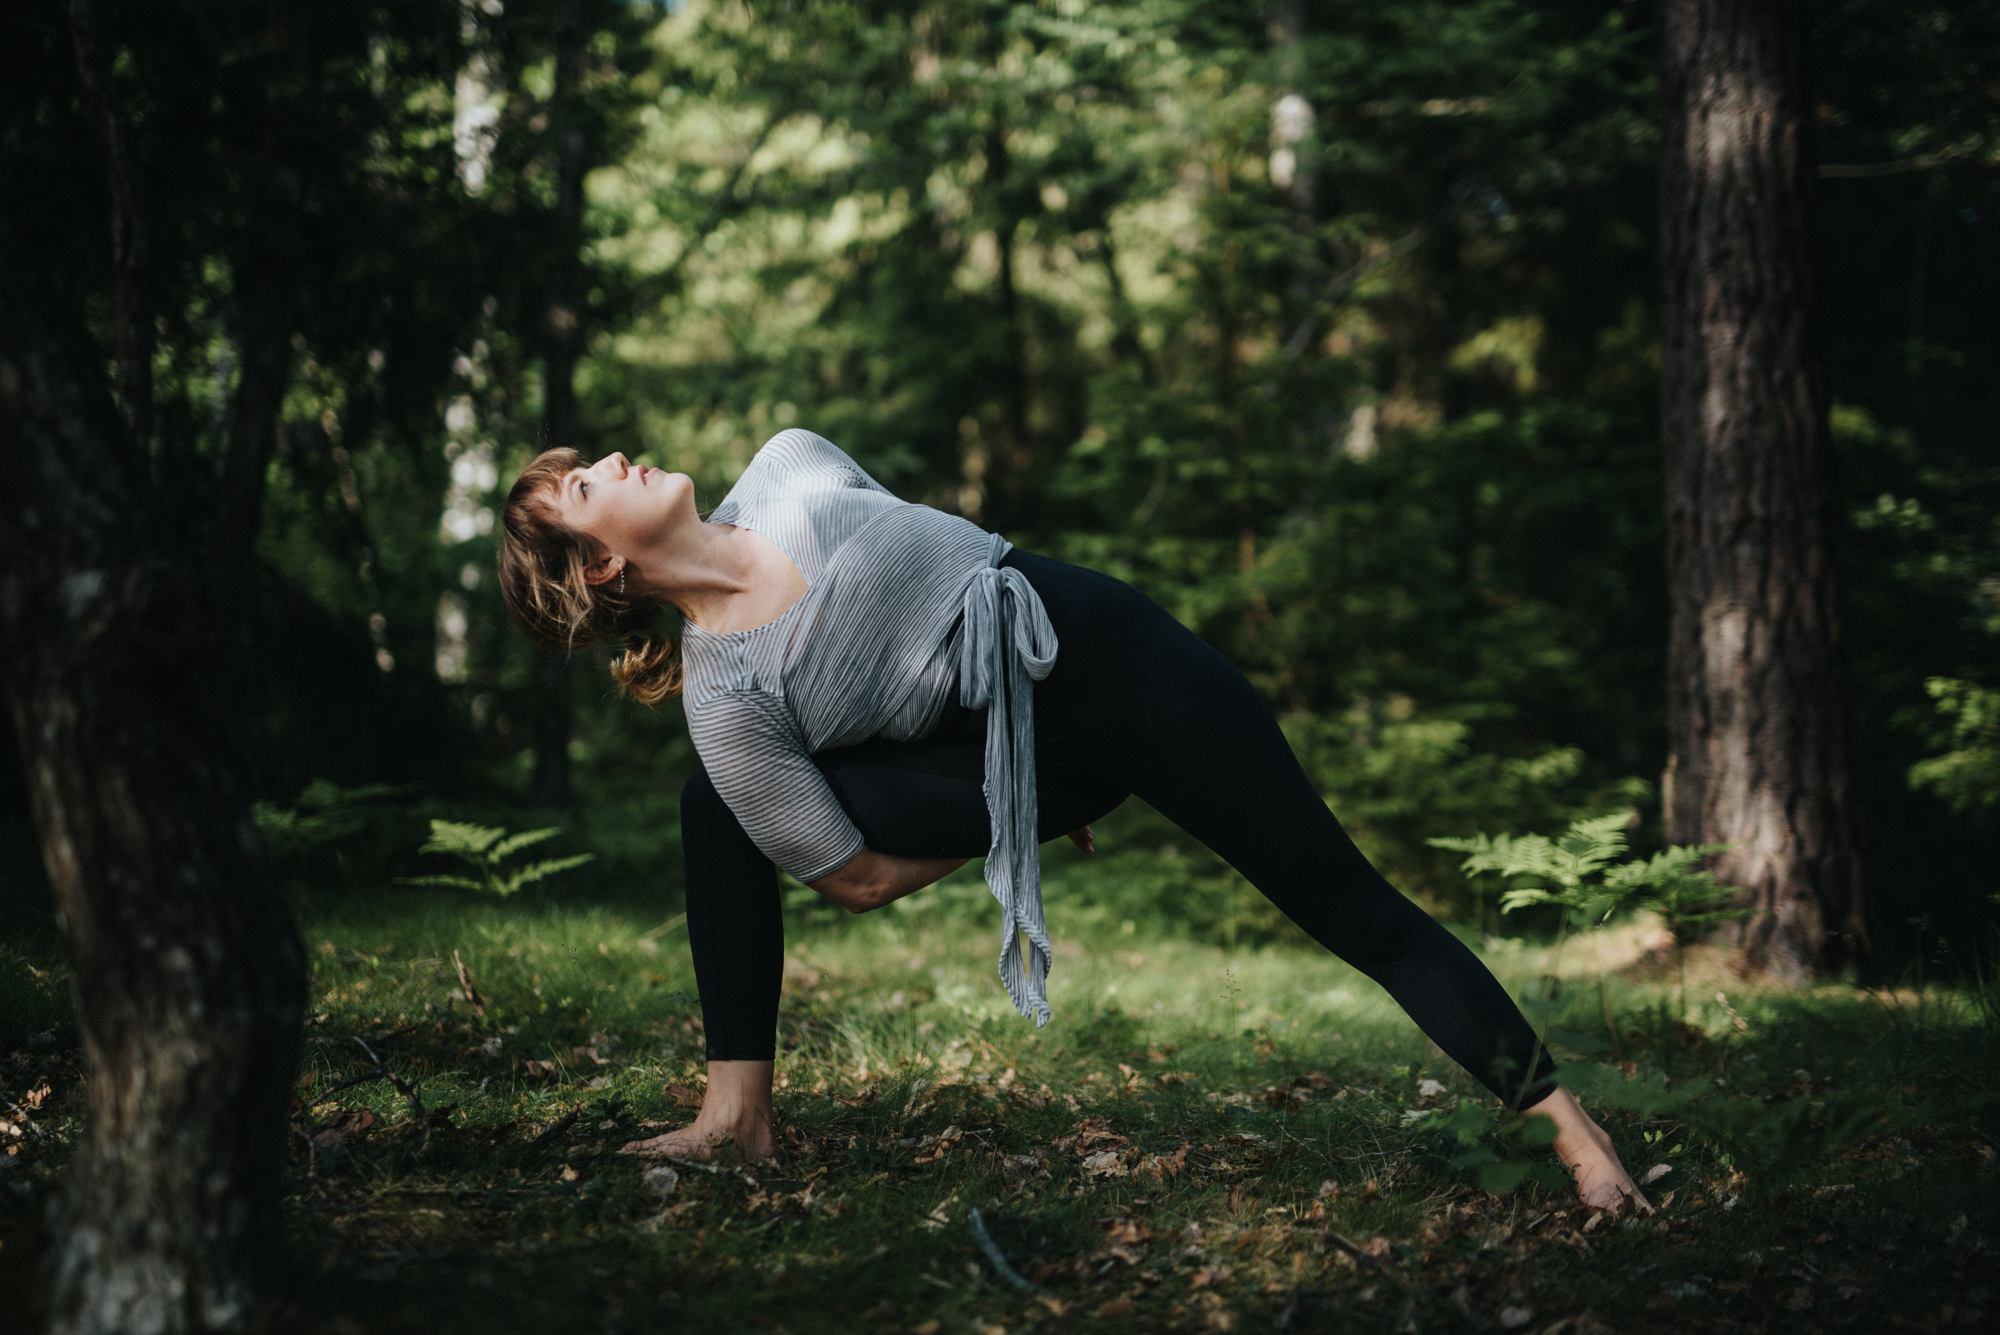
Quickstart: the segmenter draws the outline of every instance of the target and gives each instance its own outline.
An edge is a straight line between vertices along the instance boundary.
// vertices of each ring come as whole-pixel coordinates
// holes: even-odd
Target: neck
[[[702,626],[728,600],[749,590],[753,584],[753,556],[738,539],[742,531],[732,525],[697,522],[663,529],[656,543],[634,556],[632,563],[642,571],[642,595],[674,605],[686,620]]]

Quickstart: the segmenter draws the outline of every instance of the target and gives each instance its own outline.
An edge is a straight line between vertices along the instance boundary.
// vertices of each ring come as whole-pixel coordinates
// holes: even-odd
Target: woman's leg
[[[704,770],[683,788],[681,811],[689,940],[702,1005],[710,1079],[701,1112],[692,1126],[629,1147],[705,1157],[725,1139],[756,1159],[771,1154],[770,1097],[783,969],[784,929],[778,874],[719,796]],[[814,758],[871,849],[906,857],[978,857],[990,844],[990,823],[983,793],[984,715],[955,711],[936,735],[914,743],[875,742],[825,753]],[[1049,777],[1043,795],[1044,826],[1059,834],[1080,827],[1116,805],[1124,793],[1072,792],[1058,775]]]
[[[783,969],[784,927],[776,867],[754,844],[702,769],[687,782],[680,799],[688,936],[701,999],[707,1056],[710,1061],[772,1061]]]
[[[692,1125],[624,1147],[706,1159],[728,1144],[747,1159],[762,1160],[774,1154],[771,1095],[776,1026],[783,971],[783,919],[776,869],[749,838],[703,771],[698,771],[682,790],[681,805],[688,934],[703,1012],[709,1075],[702,1106]]]
[[[1058,634],[1058,666],[1036,700],[1038,732],[1045,713],[1053,729],[1069,731],[1064,749],[1084,755],[1113,751],[1134,792],[1227,860],[1314,939],[1381,983],[1444,1050],[1503,1099],[1522,1107],[1546,1096],[1548,1062],[1516,1004],[1469,949],[1397,891],[1368,863],[1313,789],[1262,699],[1230,663],[1144,596],[1109,577],[1018,552],[1009,556],[1040,592]]]
[[[1519,1008],[1474,953],[1395,889],[1368,863],[1311,785],[1263,701],[1234,667],[1150,600],[1109,577],[1018,552],[1007,558],[1035,584],[1054,623],[1060,645],[1057,670],[1037,693],[1038,753],[1044,715],[1079,764],[1113,751],[1134,792],[1223,857],[1313,938],[1382,985],[1440,1048],[1513,1108],[1536,1107],[1557,1116],[1560,1156],[1578,1170],[1579,1188],[1614,1204],[1631,1186],[1607,1140],[1550,1077],[1553,1065]],[[1038,755],[1038,765],[1061,766],[1065,757]]]

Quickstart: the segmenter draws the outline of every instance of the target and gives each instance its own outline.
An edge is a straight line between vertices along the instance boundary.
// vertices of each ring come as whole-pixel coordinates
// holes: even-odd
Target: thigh
[[[823,752],[813,757],[841,805],[862,833],[866,846],[878,852],[913,858],[972,858],[984,856],[991,844],[990,821],[983,791],[983,745],[951,738],[939,741],[888,742],[878,741]]]
[[[1059,638],[1058,664],[1037,695],[1038,769],[1111,771],[1176,824],[1217,852],[1296,917],[1305,897],[1323,892],[1330,882],[1350,886],[1379,881],[1310,783],[1266,704],[1234,665],[1138,590],[1102,574],[1024,553],[1009,554],[1040,594]]]
[[[992,842],[991,822],[984,792],[985,769],[984,715],[975,714],[968,725],[931,738],[908,742],[875,741],[819,753],[813,760],[872,850],[902,857],[975,858],[986,856]],[[1128,794],[1078,747],[1044,744],[1037,736],[1037,834],[1045,842],[1102,818]]]

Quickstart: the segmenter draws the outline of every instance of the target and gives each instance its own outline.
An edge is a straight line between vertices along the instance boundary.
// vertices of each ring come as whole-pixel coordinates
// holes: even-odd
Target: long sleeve
[[[788,710],[778,698],[758,690],[737,690],[712,696],[688,708],[690,734],[717,791],[756,846],[780,868],[806,883],[844,866],[863,847],[864,837],[843,809],[811,757]]]

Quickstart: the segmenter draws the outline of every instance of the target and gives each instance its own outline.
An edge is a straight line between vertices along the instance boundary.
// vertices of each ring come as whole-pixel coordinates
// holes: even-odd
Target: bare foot
[[[776,1161],[772,1111],[772,1062],[733,1061],[709,1063],[709,1077],[700,1111],[692,1124],[648,1139],[631,1142],[622,1147],[620,1153],[658,1154],[704,1162],[721,1159],[757,1163]]]
[[[694,1124],[646,1139],[632,1141],[621,1147],[620,1153],[655,1154],[700,1162],[722,1159],[761,1163],[775,1161],[775,1144],[768,1125],[764,1125],[762,1136],[738,1134],[705,1128],[699,1116]]]
[[[1629,1205],[1639,1213],[1652,1214],[1655,1209],[1625,1170],[1607,1133],[1584,1111],[1569,1091],[1560,1089],[1530,1110],[1532,1114],[1546,1114],[1557,1123],[1558,1133],[1554,1143],[1555,1152],[1574,1177],[1580,1201],[1590,1208],[1617,1212]]]

